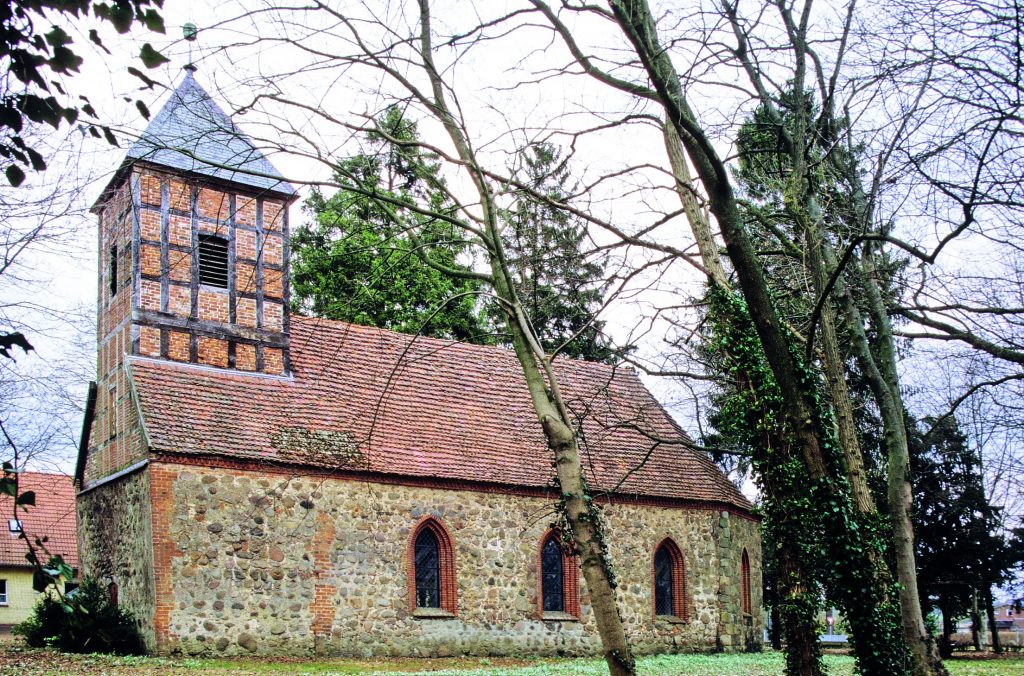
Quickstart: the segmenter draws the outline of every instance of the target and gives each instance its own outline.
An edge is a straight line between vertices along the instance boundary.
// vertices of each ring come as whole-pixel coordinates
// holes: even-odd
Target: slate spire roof
[[[145,131],[129,148],[122,168],[136,161],[141,161],[229,182],[260,191],[268,191],[291,197],[296,195],[295,189],[241,131],[196,80],[190,70],[186,70],[184,79],[157,114],[151,120]]]

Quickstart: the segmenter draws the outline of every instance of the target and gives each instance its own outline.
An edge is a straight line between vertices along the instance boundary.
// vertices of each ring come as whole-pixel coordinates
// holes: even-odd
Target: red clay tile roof
[[[24,472],[19,475],[19,492],[35,491],[36,504],[18,512],[22,527],[34,544],[36,538],[48,537],[44,545],[51,555],[60,554],[73,568],[78,566],[75,502],[75,493],[70,475]],[[26,542],[10,531],[8,520],[14,518],[13,499],[4,494],[0,499],[0,565],[19,566],[28,566],[25,556],[28,550]],[[38,552],[45,563],[45,554]]]
[[[480,481],[523,487],[545,487],[554,476],[549,453],[515,356],[509,350],[406,335],[339,322],[295,316],[290,326],[293,378],[284,379],[208,369],[137,357],[131,359],[131,371],[152,451],[299,464],[405,476]],[[749,503],[707,457],[676,444],[658,444],[655,439],[680,441],[686,438],[630,369],[572,360],[557,360],[557,376],[572,414],[583,420],[583,458],[591,487],[598,491],[724,503],[747,510]]]

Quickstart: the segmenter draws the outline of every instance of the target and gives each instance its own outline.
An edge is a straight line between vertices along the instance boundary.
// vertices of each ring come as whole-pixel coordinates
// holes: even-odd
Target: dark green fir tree
[[[449,273],[469,270],[464,261],[467,245],[460,230],[438,217],[425,214],[450,214],[456,209],[449,198],[435,157],[419,147],[416,124],[404,118],[399,108],[390,108],[377,120],[381,133],[368,133],[365,151],[340,162],[334,180],[342,187],[330,198],[315,190],[305,206],[313,221],[298,229],[292,239],[293,304],[297,312],[402,332],[485,343],[490,339],[478,313],[479,282]]]
[[[533,143],[520,152],[521,166],[516,174],[517,181],[526,188],[515,193],[513,205],[503,213],[505,251],[515,278],[516,290],[545,350],[573,358],[614,363],[620,353],[612,348],[602,333],[604,322],[594,318],[601,308],[606,289],[604,261],[586,253],[587,227],[581,220],[555,205],[569,201],[574,188],[568,165],[557,146],[547,143]],[[497,317],[499,309],[492,305],[488,310],[492,319]]]

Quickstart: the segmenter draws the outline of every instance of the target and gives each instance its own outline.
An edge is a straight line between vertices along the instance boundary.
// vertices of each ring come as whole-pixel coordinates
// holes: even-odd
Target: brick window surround
[[[749,557],[745,547],[742,552],[741,563],[740,588],[740,597],[741,612],[746,615],[752,614],[751,586],[750,575],[750,566]]]
[[[657,602],[655,585],[656,575],[655,561],[659,552],[663,550],[668,556],[670,561],[672,600],[672,610],[671,615],[682,620],[689,620],[689,605],[687,601],[686,568],[684,556],[678,546],[672,538],[666,537],[653,549],[651,562],[652,584],[652,611],[655,617],[664,617],[657,612]]]
[[[540,540],[536,553],[537,587],[537,607],[538,617],[542,619],[552,614],[544,612],[543,603],[543,593],[542,554],[545,546],[550,539],[554,538],[559,543],[562,553],[563,588],[564,602],[564,613],[578,619],[581,615],[579,597],[579,556],[568,552],[566,546],[562,543],[560,530],[551,527]]]
[[[410,612],[417,612],[415,556],[415,544],[418,537],[424,529],[429,529],[436,539],[439,547],[440,610],[457,616],[457,598],[458,592],[453,542],[447,530],[439,520],[432,516],[424,516],[411,532],[407,545],[407,586]]]

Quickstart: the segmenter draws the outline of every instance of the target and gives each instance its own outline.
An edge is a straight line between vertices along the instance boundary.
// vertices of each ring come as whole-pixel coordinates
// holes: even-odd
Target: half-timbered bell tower
[[[107,455],[112,466],[118,466],[118,432],[129,414],[124,357],[130,355],[246,372],[286,376],[289,371],[288,207],[298,197],[294,189],[186,70],[183,81],[132,147],[93,209],[99,218],[98,361],[95,425],[93,443],[115,445]]]

